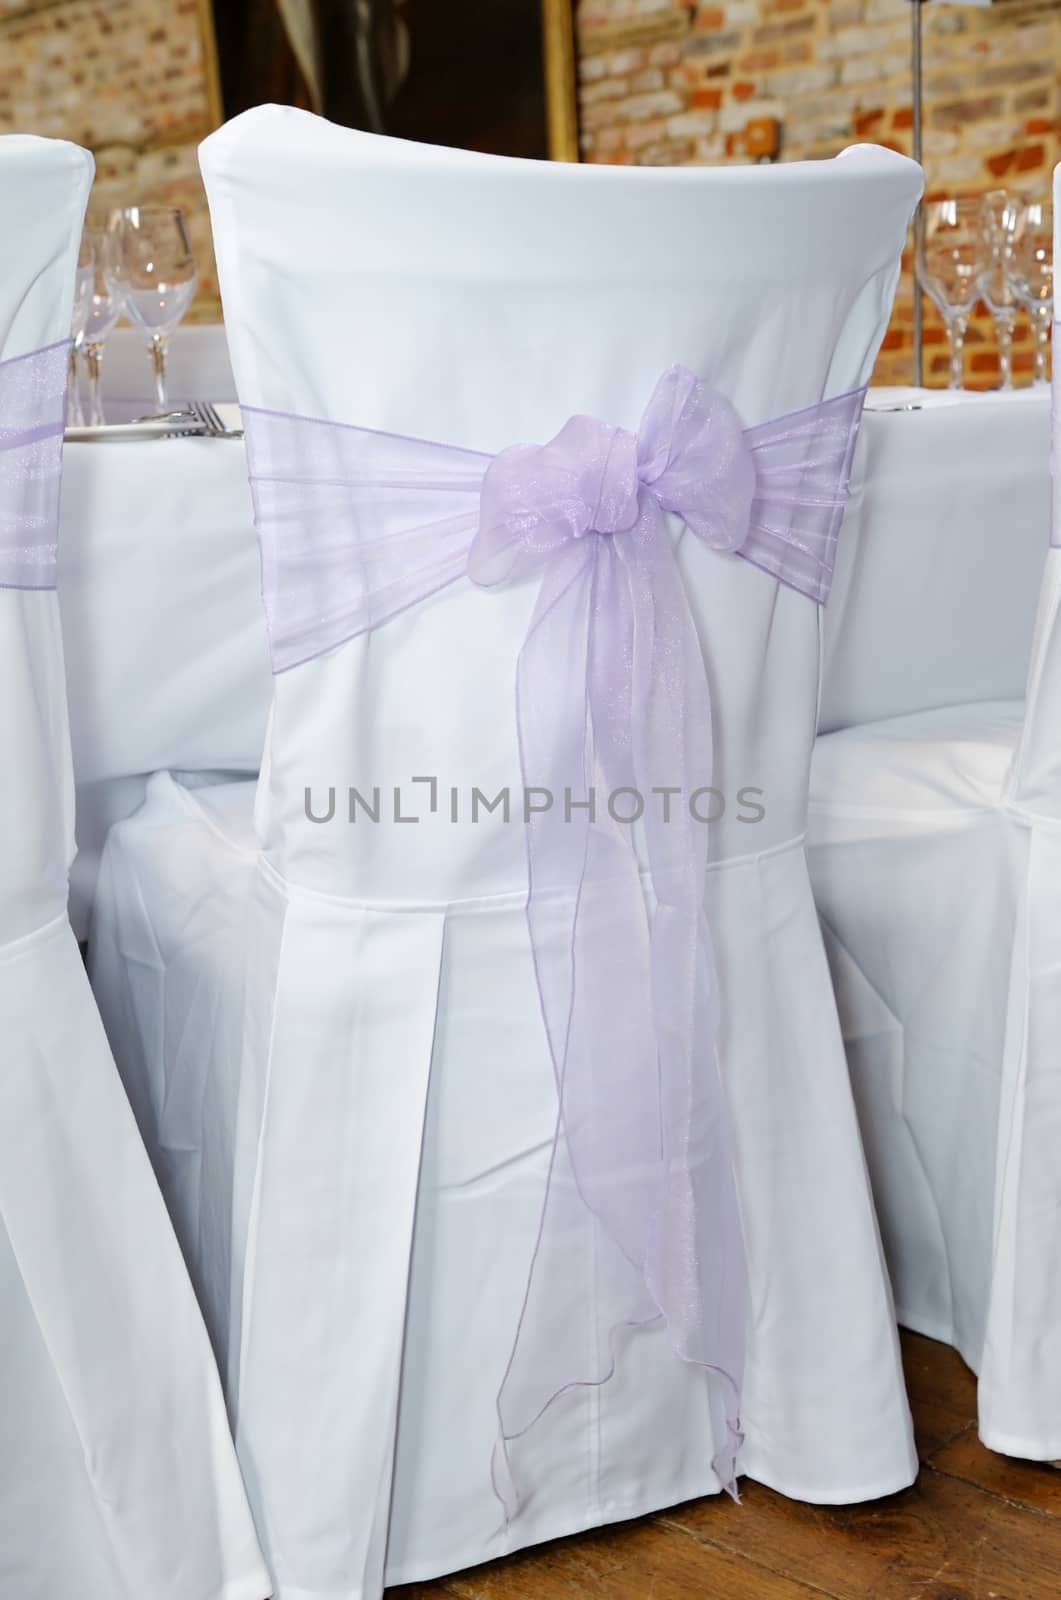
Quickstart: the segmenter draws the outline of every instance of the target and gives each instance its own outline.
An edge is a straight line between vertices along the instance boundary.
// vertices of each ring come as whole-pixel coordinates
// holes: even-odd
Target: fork
[[[221,437],[240,437],[240,431],[227,428],[215,407],[209,402],[192,400],[189,404],[192,412],[212,436]]]

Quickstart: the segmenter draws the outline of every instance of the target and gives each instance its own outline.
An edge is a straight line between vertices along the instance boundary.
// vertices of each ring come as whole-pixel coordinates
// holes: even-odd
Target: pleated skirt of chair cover
[[[990,1449],[1049,1461],[1061,1456],[1061,1085],[1058,1059],[1061,1016],[1061,821],[1014,789],[1013,775],[1025,716],[1022,702],[934,710],[832,734],[819,741],[814,763],[808,853],[900,1323],[955,1347],[979,1377],[979,1432]]]
[[[0,1591],[1,1600],[147,1600],[264,1600],[269,1588],[235,1459],[217,1372],[184,1264],[110,1054],[73,933],[64,916],[0,948]]]
[[[715,1492],[713,1420],[703,1375],[678,1361],[658,1324],[623,1338],[615,1375],[600,1388],[576,1388],[557,1400],[511,1453],[523,1504],[507,1528],[491,1483],[497,1396],[514,1337],[541,1208],[556,1107],[521,893],[439,907],[371,906],[292,888],[259,861],[252,823],[253,784],[186,790],[158,775],[142,811],[109,835],[93,927],[94,984],[120,1065],[201,1297],[225,1378],[240,1458],[279,1600],[360,1600],[394,1584],[461,1569],[519,1547]],[[707,896],[721,964],[724,1069],[732,1106],[751,1285],[741,1471],[795,1498],[825,1503],[868,1500],[906,1487],[917,1473],[894,1318],[801,840],[713,868]],[[556,1318],[580,1319],[594,1291],[590,1254],[580,1280],[556,1284]]]

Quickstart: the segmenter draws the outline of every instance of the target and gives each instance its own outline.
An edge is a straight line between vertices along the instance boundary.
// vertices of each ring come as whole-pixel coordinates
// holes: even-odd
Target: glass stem
[[[1009,310],[995,314],[996,340],[999,365],[999,390],[1011,390],[1013,386],[1012,353],[1015,313]]]
[[[1048,309],[1045,313],[1037,306],[1031,316],[1034,340],[1034,386],[1045,386],[1047,382],[1047,358],[1050,330],[1050,315]]]
[[[83,425],[84,420],[80,396],[78,360],[78,346],[72,342],[70,350],[68,376],[66,419],[68,426],[78,427]]]
[[[949,388],[953,390],[962,390],[964,383],[964,369],[963,358],[965,337],[968,321],[968,313],[952,315],[946,322],[950,345],[950,365]]]
[[[157,334],[153,336],[150,348],[155,386],[156,401],[160,411],[165,411],[168,403],[167,398],[166,365],[167,341],[164,335]]]
[[[84,353],[89,381],[89,425],[95,427],[104,426],[104,416],[101,395],[101,365],[103,350],[102,344],[85,344]]]

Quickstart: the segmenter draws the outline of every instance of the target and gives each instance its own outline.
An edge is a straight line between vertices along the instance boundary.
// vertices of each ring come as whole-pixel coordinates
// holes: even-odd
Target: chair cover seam
[[[17,960],[36,944],[45,942],[47,938],[62,929],[69,919],[65,910],[28,933],[0,945],[0,964]]]
[[[407,901],[339,894],[295,883],[283,876],[260,851],[256,856],[258,869],[265,880],[288,901],[300,899],[371,913],[386,914],[453,914],[521,908],[526,904],[528,890],[524,887],[460,899]],[[801,833],[763,851],[728,858],[708,863],[705,876],[724,870],[758,863],[774,857],[804,849],[806,835]],[[647,869],[641,869],[639,876],[644,887],[651,889],[651,876]]]

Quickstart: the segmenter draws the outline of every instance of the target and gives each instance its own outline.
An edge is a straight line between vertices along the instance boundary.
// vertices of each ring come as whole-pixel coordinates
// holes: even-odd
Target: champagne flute
[[[924,223],[916,261],[916,272],[919,283],[939,309],[947,329],[950,346],[950,389],[962,389],[964,340],[970,314],[980,294],[980,282],[984,267],[984,244],[980,219],[980,203],[978,198],[949,198],[927,204],[924,211]]]
[[[1000,390],[1013,389],[1012,362],[1013,336],[1018,307],[1018,298],[1011,269],[1018,207],[1005,188],[985,193],[980,202],[980,222],[983,238],[983,268],[979,285],[981,295],[994,320],[999,362]]]
[[[86,267],[87,294],[85,319],[81,343],[89,377],[89,425],[96,427],[104,425],[101,391],[101,365],[105,340],[123,312],[122,294],[114,279],[112,269],[116,253],[114,238],[105,228],[93,226],[85,229],[91,264]]]
[[[195,260],[182,211],[156,206],[132,206],[117,214],[113,231],[118,247],[112,269],[115,281],[124,295],[125,309],[131,321],[147,337],[153,370],[158,410],[167,410],[166,358],[169,339],[194,299],[198,280]]]
[[[1041,387],[1047,383],[1047,358],[1053,313],[1053,213],[1051,202],[1032,202],[1021,207],[1016,220],[1011,276],[1016,293],[1029,310],[1035,342],[1034,384]]]

